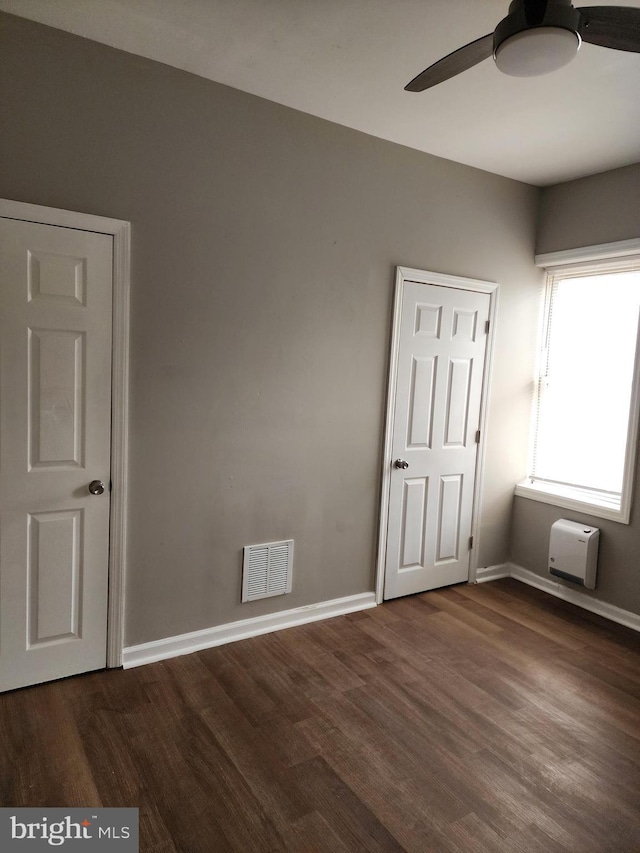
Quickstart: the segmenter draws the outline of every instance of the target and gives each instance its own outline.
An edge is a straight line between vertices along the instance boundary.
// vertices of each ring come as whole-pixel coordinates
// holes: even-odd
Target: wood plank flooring
[[[0,695],[0,794],[2,806],[139,806],[142,851],[160,853],[407,851],[423,853],[633,853],[640,851],[640,635],[509,579],[474,586],[463,585],[389,602],[377,609],[303,626],[131,670],[96,673]]]

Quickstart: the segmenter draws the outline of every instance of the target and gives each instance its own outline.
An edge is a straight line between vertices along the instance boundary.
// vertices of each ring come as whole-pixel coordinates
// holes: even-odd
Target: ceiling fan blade
[[[640,8],[617,6],[595,6],[578,8],[583,20],[581,35],[583,41],[601,46],[618,50],[633,52],[640,52]]]
[[[491,56],[493,52],[493,32],[480,38],[449,54],[426,69],[405,86],[405,91],[420,92],[457,75]]]

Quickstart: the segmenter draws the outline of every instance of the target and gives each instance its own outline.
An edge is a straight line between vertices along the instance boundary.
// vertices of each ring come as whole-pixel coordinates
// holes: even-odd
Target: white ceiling
[[[568,67],[545,77],[521,79],[502,76],[490,59],[463,74],[421,94],[403,92],[404,85],[423,68],[471,40],[491,32],[507,10],[508,0],[0,0],[0,9],[93,39],[176,67],[384,139],[536,185],[548,185],[640,161],[640,56],[583,44],[576,59]],[[626,5],[640,7],[640,0],[598,0],[598,5]]]

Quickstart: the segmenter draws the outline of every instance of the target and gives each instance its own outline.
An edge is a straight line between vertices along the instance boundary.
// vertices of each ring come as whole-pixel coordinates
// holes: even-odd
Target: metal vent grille
[[[293,539],[279,542],[248,546],[244,546],[242,596],[242,602],[256,599],[285,594],[291,592],[293,556]]]

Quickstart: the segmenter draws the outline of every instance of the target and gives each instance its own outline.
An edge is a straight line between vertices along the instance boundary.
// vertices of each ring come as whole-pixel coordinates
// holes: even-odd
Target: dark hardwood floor
[[[390,602],[376,609],[271,634],[128,671],[99,672],[0,696],[1,806],[140,806],[141,851],[201,853],[265,851],[406,851],[442,853],[638,853],[640,849],[640,636],[510,579],[476,586],[463,585]]]

